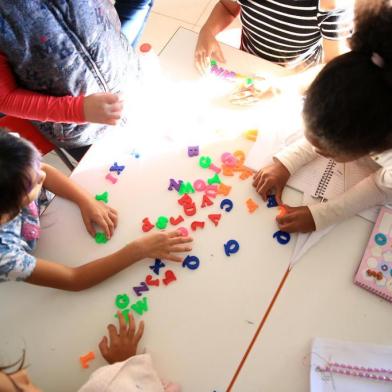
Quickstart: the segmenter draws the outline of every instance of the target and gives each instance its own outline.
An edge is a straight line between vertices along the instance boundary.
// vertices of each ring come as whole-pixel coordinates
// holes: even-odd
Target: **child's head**
[[[19,213],[20,209],[28,204],[37,197],[41,188],[45,175],[40,168],[40,155],[36,148],[29,142],[24,139],[15,136],[0,127],[0,218],[5,215],[9,216],[13,216]]]
[[[352,160],[373,152],[381,152],[392,148],[392,5],[389,0],[367,1],[358,2],[356,14],[355,32],[351,40],[352,51],[336,58],[326,65],[309,88],[304,107],[304,117],[307,138],[321,154],[343,161]]]

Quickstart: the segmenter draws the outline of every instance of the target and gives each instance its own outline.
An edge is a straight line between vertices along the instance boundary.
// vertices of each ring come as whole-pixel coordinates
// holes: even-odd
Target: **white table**
[[[218,165],[221,152],[248,149],[252,143],[237,135],[261,122],[271,113],[269,104],[255,109],[231,108],[221,96],[227,84],[217,83],[219,92],[209,90],[210,82],[199,82],[193,66],[193,50],[197,35],[181,28],[161,53],[162,66],[178,83],[168,82],[164,93],[157,87],[152,96],[138,95],[139,102],[146,103],[133,109],[129,129],[112,133],[110,137],[98,142],[89,152],[73,175],[73,179],[94,194],[109,190],[110,205],[118,210],[120,219],[116,234],[107,245],[98,245],[88,236],[75,205],[57,198],[47,210],[42,220],[43,231],[36,255],[74,266],[116,250],[134,237],[141,236],[141,220],[147,216],[154,220],[160,215],[177,216],[180,211],[177,201],[178,197],[167,190],[169,178],[180,178],[192,181],[210,177],[214,174],[198,167],[196,158],[187,158],[186,146],[195,143],[201,145],[201,155],[210,155]],[[277,211],[265,206],[250,186],[250,179],[245,181],[222,177],[225,184],[234,185],[230,196],[236,207],[229,213],[225,213],[217,229],[207,221],[205,230],[194,232],[195,242],[192,253],[200,257],[201,265],[197,271],[183,270],[180,265],[169,264],[179,280],[167,287],[152,288],[147,294],[150,309],[143,317],[147,328],[141,346],[151,352],[160,375],[180,383],[186,392],[224,390],[237,367],[242,355],[286,270],[294,241],[285,246],[278,245],[271,235],[277,230],[274,220]],[[146,278],[151,262],[146,259],[94,288],[78,293],[69,293],[17,283],[0,286],[1,334],[5,353],[15,352],[24,338],[33,381],[44,390],[60,392],[76,390],[87,378],[90,372],[105,363],[99,356],[86,371],[80,367],[79,356],[91,350],[97,352],[97,345],[108,323],[114,322],[114,299],[117,294],[126,293],[134,298],[131,288]],[[231,68],[247,74],[264,68],[269,72],[285,72],[261,60],[225,46],[224,51]],[[114,161],[127,166],[116,185],[111,185],[104,178]],[[223,243],[232,238],[239,241],[241,250],[229,258],[223,254]],[[244,201],[250,197],[258,201],[261,207],[251,216],[247,212]],[[300,193],[288,190],[286,199],[292,204],[300,203]],[[199,211],[195,218],[199,220],[208,213],[219,212],[217,201],[209,210]],[[142,155],[138,160],[130,154],[134,148]],[[201,201],[201,194],[194,196],[195,200]]]

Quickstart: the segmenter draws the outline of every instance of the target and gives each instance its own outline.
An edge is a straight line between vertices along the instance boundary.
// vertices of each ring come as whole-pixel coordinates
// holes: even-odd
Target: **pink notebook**
[[[392,302],[392,209],[382,207],[378,216],[367,246],[354,280],[356,284],[373,293],[391,302]]]

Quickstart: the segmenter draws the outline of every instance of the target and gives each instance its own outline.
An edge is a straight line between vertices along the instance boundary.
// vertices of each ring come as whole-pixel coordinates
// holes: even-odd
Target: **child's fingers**
[[[109,324],[107,327],[108,332],[110,341],[112,345],[112,343],[118,336],[116,327],[112,324]]]
[[[108,104],[114,104],[120,101],[120,98],[118,94],[109,93],[105,93],[105,102]]]
[[[134,340],[136,344],[137,345],[142,337],[144,332],[144,321],[141,321],[139,324],[138,329],[135,335]]]
[[[106,357],[109,353],[108,339],[105,335],[101,340],[98,346],[99,346],[99,349],[103,357],[106,358]]]
[[[183,258],[179,256],[177,256],[170,254],[168,254],[166,255],[162,258],[169,261],[178,262],[182,262],[183,260]]]
[[[119,311],[117,312],[119,323],[119,328],[118,335],[122,336],[126,335],[127,329],[127,327],[124,315],[120,312]]]
[[[118,218],[117,214],[112,213],[114,212],[109,211],[108,215],[112,222],[114,226],[114,228],[116,228],[118,223]]]
[[[134,315],[130,313],[129,316],[129,321],[128,336],[132,339],[134,337],[135,331],[135,321],[133,316]]]
[[[178,236],[180,237],[170,238],[168,241],[169,245],[176,245],[180,244],[189,243],[193,241],[193,238],[189,237]]]
[[[87,218],[88,219],[84,219],[84,222],[87,230],[89,234],[93,237],[95,237],[96,233],[96,232],[94,228],[93,224],[91,220]]]
[[[282,197],[283,189],[279,188],[281,189],[276,189],[275,198],[277,202],[279,205],[283,204],[282,199]]]
[[[220,62],[225,63],[226,61],[222,51],[220,45],[217,43],[213,52],[215,58]]]
[[[108,111],[110,113],[114,113],[121,112],[123,109],[123,104],[122,102],[118,102],[109,106]]]
[[[175,253],[182,252],[188,252],[192,250],[192,247],[188,246],[174,246],[170,247],[170,252],[177,252]]]

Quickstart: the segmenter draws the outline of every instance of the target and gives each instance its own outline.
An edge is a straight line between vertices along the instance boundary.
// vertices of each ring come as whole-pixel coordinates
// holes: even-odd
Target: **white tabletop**
[[[206,90],[212,81],[199,81],[193,67],[193,50],[197,37],[195,33],[180,29],[161,54],[162,66],[177,82],[166,82],[164,93],[158,87],[138,96],[139,105],[130,110],[130,119],[126,130],[117,130],[94,146],[71,177],[94,194],[109,191],[110,205],[118,210],[120,219],[116,234],[107,245],[98,245],[89,237],[84,227],[77,207],[57,197],[45,213],[42,222],[42,235],[36,252],[37,256],[71,265],[78,265],[114,251],[133,238],[142,235],[141,222],[145,216],[154,221],[159,215],[176,216],[181,212],[177,203],[178,196],[167,190],[169,178],[179,178],[191,181],[210,178],[214,174],[198,167],[196,158],[187,158],[186,145],[199,143],[202,155],[210,155],[218,166],[222,152],[249,149],[251,142],[238,135],[251,127],[258,126],[268,116],[269,104],[255,109],[231,108],[222,93],[228,86],[219,82],[216,91]],[[168,263],[177,276],[177,281],[167,287],[152,288],[147,294],[150,310],[142,316],[146,323],[146,331],[140,347],[150,352],[161,376],[179,382],[186,392],[223,391],[227,386],[255,330],[287,268],[294,241],[282,247],[271,237],[277,229],[274,219],[277,210],[267,208],[251,187],[250,180],[240,181],[237,177],[222,177],[223,182],[234,187],[229,197],[236,205],[230,213],[224,213],[218,228],[206,220],[206,228],[194,233],[195,243],[192,253],[201,259],[201,267],[195,271],[185,270],[179,265]],[[78,293],[70,293],[18,283],[3,284],[0,288],[1,326],[5,359],[10,358],[25,341],[32,380],[44,390],[60,392],[77,390],[93,370],[105,363],[99,356],[86,371],[80,367],[79,356],[91,350],[97,352],[97,345],[108,323],[114,322],[116,294],[126,293],[133,299],[132,287],[145,280],[151,261],[146,259],[94,288]],[[274,67],[263,61],[226,46],[224,51],[231,69],[245,73],[265,68],[270,73]],[[112,185],[104,178],[114,161],[127,166],[116,185]],[[238,253],[229,257],[224,256],[223,244],[230,239],[236,239],[241,247]],[[202,220],[210,213],[220,212],[218,197],[213,206],[199,211],[194,220]],[[261,205],[252,216],[246,211],[245,202],[250,196]],[[292,204],[299,204],[301,197],[299,193],[288,190],[285,198]],[[135,148],[141,156],[137,159],[131,154]],[[200,203],[202,194],[194,194],[194,199]],[[186,227],[193,220],[187,218]]]

